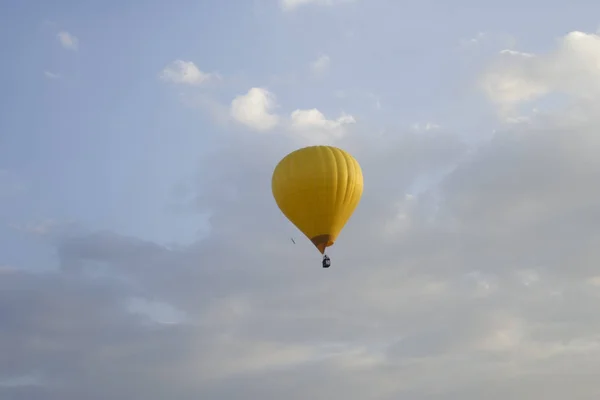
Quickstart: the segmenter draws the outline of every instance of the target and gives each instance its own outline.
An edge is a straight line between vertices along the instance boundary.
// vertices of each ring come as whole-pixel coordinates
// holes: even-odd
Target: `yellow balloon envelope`
[[[350,154],[338,148],[329,146],[312,146],[299,149],[285,156],[274,169],[272,180],[272,192],[278,206],[285,216],[303,233],[307,236],[323,255],[327,247],[332,246],[359,203],[363,192],[363,177],[360,165]]]

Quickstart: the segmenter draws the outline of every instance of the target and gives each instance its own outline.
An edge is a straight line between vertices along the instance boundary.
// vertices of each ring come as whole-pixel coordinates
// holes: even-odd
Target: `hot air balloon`
[[[308,237],[323,256],[323,267],[328,269],[330,261],[324,250],[333,244],[360,202],[363,190],[363,177],[361,168],[356,159],[343,150],[330,146],[311,146],[296,150],[285,156],[275,167],[272,178],[272,192],[278,207],[282,212],[304,235]]]

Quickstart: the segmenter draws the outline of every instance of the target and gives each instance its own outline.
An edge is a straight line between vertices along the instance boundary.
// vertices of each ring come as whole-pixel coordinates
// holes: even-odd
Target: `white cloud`
[[[347,114],[343,114],[335,120],[328,120],[319,110],[312,108],[314,109],[303,110],[297,109],[291,113],[291,120],[292,126],[296,129],[321,129],[329,131],[334,131],[346,124],[353,124],[356,122],[353,116]]]
[[[254,130],[264,132],[272,129],[279,123],[279,117],[272,112],[277,106],[275,95],[263,88],[255,87],[249,90],[245,95],[236,96],[231,102],[230,115],[238,122]]]
[[[347,126],[356,123],[355,118],[351,115],[343,113],[336,119],[331,120],[326,118],[324,114],[317,109],[297,109],[290,113],[289,119],[275,113],[275,109],[279,107],[276,101],[276,96],[266,89],[256,87],[251,89],[244,95],[238,95],[231,103],[230,116],[236,121],[255,131],[264,132],[270,131],[279,126],[282,128],[281,132],[286,132],[306,143],[331,142],[340,139],[345,135]]]
[[[559,40],[558,46],[554,51],[539,55],[508,50],[501,51],[499,56],[482,77],[480,81],[481,87],[489,98],[498,106],[500,111],[506,116],[514,114],[516,107],[523,103],[539,99],[551,93],[564,94],[576,99],[598,99],[600,94],[600,36],[575,31],[568,34]]]
[[[324,76],[329,70],[331,62],[329,55],[322,55],[311,63],[310,66],[311,71],[315,76],[320,77]]]
[[[325,6],[329,6],[351,2],[356,0],[280,0],[280,4],[283,10],[287,11],[291,11],[296,9],[302,6],[313,5]]]
[[[58,40],[65,49],[77,51],[79,47],[79,39],[75,36],[66,31],[62,31],[57,34],[57,36]]]
[[[49,71],[44,71],[44,76],[50,79],[59,79],[60,77],[60,75],[55,73],[53,73]]]
[[[478,49],[501,48],[511,48],[515,46],[516,42],[515,38],[511,35],[498,32],[479,32],[467,39],[460,40],[460,46],[464,49],[472,49],[470,50]]]
[[[165,81],[179,84],[196,85],[200,85],[214,79],[219,79],[219,75],[215,73],[208,73],[201,71],[192,61],[175,60],[165,67],[161,73],[160,78]]]
[[[317,109],[312,109],[302,110],[298,109],[292,112],[290,116],[290,127],[294,133],[310,141],[311,143],[328,142],[342,138],[345,135],[347,126],[356,123],[355,117],[344,113],[334,120],[330,120],[326,118],[324,114]]]
[[[436,130],[440,128],[440,125],[437,124],[433,122],[420,123],[418,122],[411,125],[411,128],[416,131],[425,131]]]
[[[462,46],[470,46],[478,44],[486,37],[489,36],[484,32],[478,32],[476,35],[468,39],[462,39],[460,43],[461,43]]]

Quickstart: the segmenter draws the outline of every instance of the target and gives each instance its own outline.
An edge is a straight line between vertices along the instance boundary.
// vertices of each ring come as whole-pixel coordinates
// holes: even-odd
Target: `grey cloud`
[[[332,251],[333,268],[321,271],[318,254],[279,213],[271,197],[270,178],[274,164],[294,146],[286,138],[246,136],[238,133],[201,165],[195,196],[187,208],[199,212],[211,212],[212,235],[190,247],[170,248],[109,232],[72,231],[57,243],[62,271],[46,275],[3,273],[0,294],[2,324],[0,374],[11,376],[40,370],[44,378],[42,386],[0,389],[10,398],[44,399],[107,398],[150,399],[181,398],[397,399],[399,395],[416,399],[479,398],[483,390],[492,398],[518,397],[560,399],[568,393],[576,398],[591,399],[597,387],[588,375],[565,372],[599,370],[600,320],[595,306],[600,290],[584,280],[594,275],[598,256],[594,229],[600,193],[594,184],[600,169],[592,150],[596,144],[595,118],[573,122],[564,115],[499,132],[493,140],[465,160],[467,147],[451,137],[400,132],[378,143],[355,131],[339,145],[355,153],[364,169],[366,187],[365,198]],[[162,325],[126,311],[126,300],[133,295],[169,303],[188,314],[188,323]],[[443,169],[451,170],[439,187],[417,195],[415,205],[405,211],[409,224],[392,234],[381,229],[397,217],[397,207],[418,177]],[[90,275],[98,265],[126,279]],[[293,235],[300,239],[294,246],[288,238]]]
[[[597,146],[599,137],[595,134],[596,118],[591,118],[583,123],[578,121],[558,124],[555,119],[544,120],[501,133],[471,161],[458,168],[444,183],[445,214],[457,222],[463,239],[463,245],[473,250],[472,255],[491,268],[504,269],[506,265],[527,265],[553,270],[568,276],[581,278],[594,273],[596,267],[580,256],[594,251],[597,239],[595,232],[600,210],[597,205],[600,193],[596,185],[590,184],[600,178],[600,164],[591,149]],[[564,113],[563,120],[568,121],[570,116]]]

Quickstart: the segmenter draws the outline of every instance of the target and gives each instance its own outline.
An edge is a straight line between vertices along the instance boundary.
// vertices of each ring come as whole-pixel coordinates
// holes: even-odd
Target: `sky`
[[[600,19],[600,5],[593,2],[509,1],[485,4],[468,0],[407,2],[391,0],[178,0],[28,1],[0,3],[0,280],[0,398],[10,400],[302,399],[451,400],[527,398],[532,400],[597,399],[600,394],[600,314],[596,305],[600,297],[600,187],[600,128]],[[323,271],[318,250],[279,212],[271,193],[271,175],[277,162],[293,149],[314,144],[336,145],[352,153],[361,165],[366,187],[360,204],[330,252],[333,267]]]

